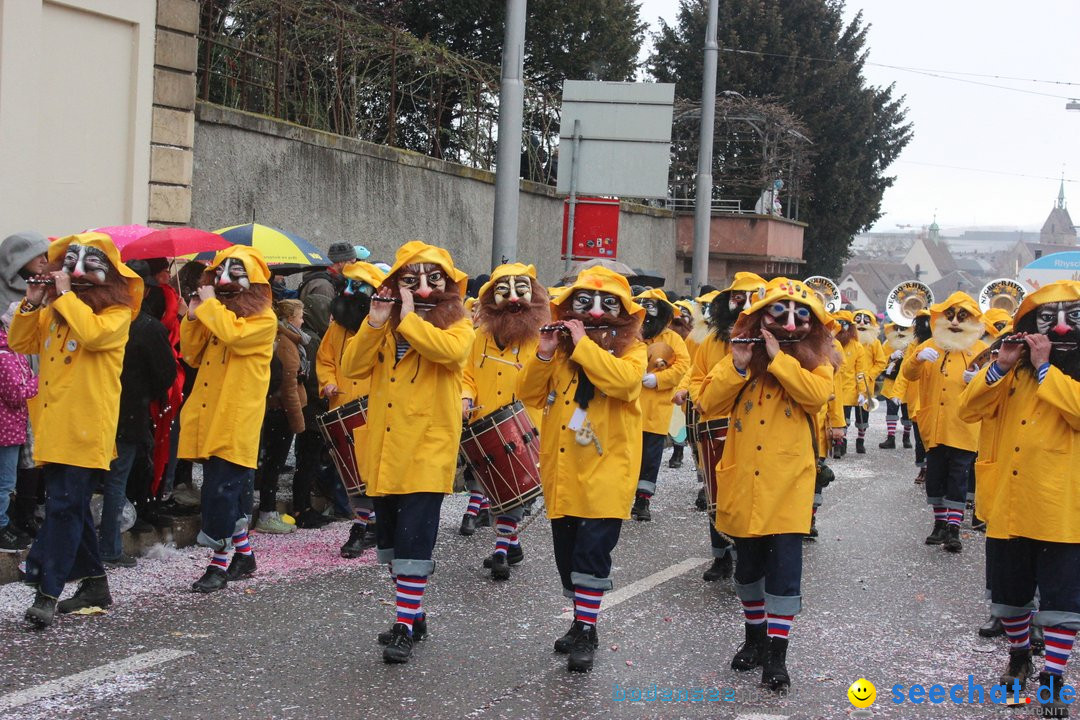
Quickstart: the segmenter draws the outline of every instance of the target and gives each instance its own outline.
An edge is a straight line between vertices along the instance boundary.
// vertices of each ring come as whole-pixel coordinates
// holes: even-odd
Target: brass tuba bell
[[[924,283],[917,281],[908,281],[895,286],[888,296],[885,303],[885,313],[889,320],[899,326],[906,327],[911,327],[917,314],[934,303],[934,296],[932,290]]]
[[[809,276],[802,282],[815,293],[824,306],[826,311],[831,314],[837,312],[841,306],[841,294],[839,288],[835,282],[828,278],[823,276]]]
[[[988,282],[982,289],[978,299],[980,310],[984,313],[993,308],[1003,309],[1011,315],[1015,315],[1026,294],[1025,288],[1019,283],[1014,280],[1002,278]]]

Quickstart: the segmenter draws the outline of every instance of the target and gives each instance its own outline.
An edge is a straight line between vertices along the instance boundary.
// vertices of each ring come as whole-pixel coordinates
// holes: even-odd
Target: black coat
[[[117,441],[138,444],[149,448],[153,443],[152,426],[149,406],[152,400],[164,401],[168,391],[175,379],[177,370],[175,357],[171,348],[166,328],[160,321],[141,311],[130,326],[121,375],[121,391]]]

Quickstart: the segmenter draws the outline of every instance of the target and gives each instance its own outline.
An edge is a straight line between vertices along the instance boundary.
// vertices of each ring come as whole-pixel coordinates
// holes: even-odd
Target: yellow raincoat
[[[961,396],[961,418],[991,426],[989,446],[980,446],[976,470],[978,479],[976,504],[980,517],[987,521],[987,536],[999,539],[1022,537],[1051,542],[1080,543],[1080,489],[1075,480],[1080,461],[1080,383],[1051,366],[1041,385],[1030,367],[1015,367],[994,385],[987,385],[985,367],[976,375]],[[1044,286],[1026,297],[1016,315],[1016,321],[1043,303],[1080,300],[1080,282],[1060,281]]]
[[[568,516],[587,518],[615,518],[628,519],[636,488],[642,448],[642,421],[638,402],[647,365],[647,350],[643,342],[635,342],[618,358],[586,337],[578,343],[569,357],[560,349],[550,361],[540,360],[535,353],[526,359],[518,383],[518,396],[528,404],[545,404],[550,392],[555,391],[555,400],[546,410],[542,421],[540,470],[548,516],[552,519]],[[629,286],[625,278],[603,267],[592,267],[581,272],[573,285],[556,298],[552,307],[554,317],[559,317],[559,305],[568,301],[575,289],[586,288],[618,295],[627,311],[641,318],[645,311],[632,301]],[[594,444],[582,445],[575,440],[575,431],[567,428],[578,405],[573,401],[578,381],[577,366],[583,369],[595,386],[595,393],[586,411],[586,417],[600,443],[601,455]]]
[[[781,352],[770,362],[767,375],[760,378],[739,374],[729,354],[706,375],[697,401],[704,415],[731,417],[725,450],[717,468],[717,509],[715,525],[718,530],[734,537],[755,537],[776,534],[809,532],[817,466],[812,435],[817,433],[818,415],[833,393],[833,370],[827,361],[812,371],[806,371],[793,356]],[[823,324],[829,321],[816,296],[797,281],[772,282],[766,295],[745,312],[752,313],[770,303],[792,297],[785,287],[792,287],[799,302],[806,304]]]
[[[178,457],[195,461],[216,457],[244,467],[256,468],[270,374],[270,365],[277,329],[277,319],[270,306],[251,316],[239,317],[215,297],[198,305],[194,321],[185,317],[181,324],[181,353],[188,364],[199,369],[193,390],[182,408]],[[228,258],[241,259],[251,285],[268,285],[270,272],[260,252],[255,248],[237,245],[219,251],[207,270],[213,270]]]
[[[370,378],[360,379],[347,377],[342,370],[342,360],[346,344],[355,335],[339,323],[331,321],[318,349],[315,360],[316,375],[318,379],[320,396],[324,393],[325,387],[329,384],[335,384],[341,393],[329,398],[329,408],[333,409],[369,394]],[[386,276],[384,272],[377,267],[367,262],[354,262],[345,266],[342,273],[346,278],[363,282],[376,288],[382,284]]]
[[[962,352],[944,350],[932,338],[911,349],[911,354],[903,361],[901,373],[909,382],[918,381],[918,404],[916,420],[923,443],[927,450],[943,445],[969,451],[978,450],[979,423],[962,420],[959,413],[960,397],[967,385],[962,376],[971,363],[987,346],[981,341],[976,341],[969,349]],[[950,307],[961,307],[977,318],[981,315],[974,299],[964,293],[955,293],[943,302],[931,307],[931,324]],[[934,348],[940,356],[935,362],[924,362],[917,357],[924,348]]]
[[[347,377],[371,380],[366,432],[355,433],[359,472],[366,484],[369,497],[426,492],[449,494],[452,489],[462,425],[461,406],[463,369],[474,338],[472,319],[466,316],[445,329],[440,329],[411,312],[392,332],[390,321],[375,329],[367,318],[346,346],[342,363]],[[419,241],[411,241],[399,248],[390,276],[408,264],[431,263],[441,266],[463,295],[467,276],[455,268],[448,251]],[[397,335],[410,344],[401,361],[396,361]]]
[[[867,367],[866,372],[871,394],[878,376],[882,373],[888,362],[888,355],[885,351],[880,340],[876,338],[871,342],[863,344],[863,348],[866,355],[866,361]],[[872,328],[878,328],[878,320],[871,312],[864,310],[858,310],[853,313],[853,319],[860,315],[870,318]]]
[[[674,362],[667,368],[655,373],[656,388],[643,387],[639,402],[642,415],[642,428],[644,432],[664,435],[668,434],[672,415],[675,407],[670,400],[690,368],[690,356],[684,341],[673,329],[666,328],[652,338],[644,340],[647,348],[655,343],[665,343],[673,349],[675,356]],[[670,304],[663,290],[653,288],[637,296],[633,300],[651,299]],[[679,311],[672,305],[674,312]]]
[[[872,385],[868,385],[868,375],[869,365],[866,348],[856,338],[852,338],[846,345],[841,346],[841,354],[842,364],[839,371],[839,381],[837,385],[840,400],[844,406],[857,406],[858,395],[862,394],[869,396],[868,387],[872,390]]]
[[[35,435],[34,460],[36,464],[56,463],[87,468],[108,469],[114,456],[121,387],[120,378],[129,328],[143,294],[143,284],[138,275],[121,262],[120,255],[108,235],[92,232],[60,238],[48,247],[48,257],[51,263],[63,258],[71,243],[98,248],[103,251],[127,282],[133,304],[109,306],[97,314],[72,291],[31,312],[16,311],[9,332],[8,345],[18,353],[40,354],[39,392],[28,404]]]

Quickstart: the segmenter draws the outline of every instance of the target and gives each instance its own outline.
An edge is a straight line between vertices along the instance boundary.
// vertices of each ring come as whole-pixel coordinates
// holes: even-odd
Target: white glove
[[[898,360],[903,359],[904,351],[900,350],[895,350],[890,356],[890,360]]]
[[[655,374],[649,373],[643,376],[642,385],[647,388],[654,389],[657,387],[657,382]]]
[[[866,396],[860,393],[857,398],[857,405],[861,406],[865,404],[867,400]]]
[[[934,362],[938,360],[940,356],[940,352],[930,347],[926,347],[917,354],[918,359],[925,362]]]
[[[978,370],[965,370],[963,374],[963,379],[966,385],[970,382],[975,376],[978,372]]]

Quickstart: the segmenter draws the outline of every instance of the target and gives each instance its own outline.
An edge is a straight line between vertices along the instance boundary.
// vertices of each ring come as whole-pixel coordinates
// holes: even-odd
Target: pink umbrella
[[[128,244],[141,237],[154,232],[154,229],[143,225],[135,224],[122,226],[113,226],[96,228],[89,231],[105,233],[110,236],[117,249],[122,249]]]
[[[121,245],[121,256],[124,261],[162,257],[169,258],[207,251],[214,251],[226,248],[234,244],[219,235],[193,228],[175,227],[160,230],[156,230]]]

